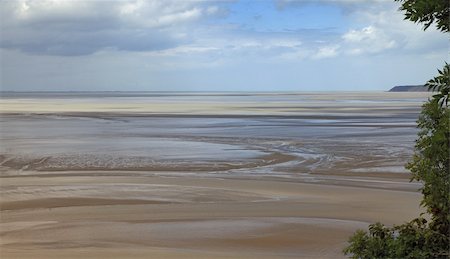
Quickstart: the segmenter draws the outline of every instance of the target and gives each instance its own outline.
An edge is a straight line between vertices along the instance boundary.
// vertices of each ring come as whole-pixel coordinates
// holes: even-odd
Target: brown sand
[[[233,179],[205,178],[197,176],[172,177],[158,176],[96,176],[92,171],[80,176],[75,172],[65,172],[63,177],[50,177],[35,176],[2,178],[1,183],[2,190],[1,211],[1,258],[204,258],[339,258],[349,236],[358,228],[366,228],[368,223],[378,221],[390,224],[400,224],[418,215],[420,195],[416,192],[349,186],[310,184],[298,182],[288,182],[266,179]]]
[[[246,98],[232,98],[221,95],[225,102],[214,98],[171,98],[154,97],[142,98],[104,98],[81,98],[66,96],[62,98],[26,96],[0,99],[2,146],[0,157],[0,258],[278,258],[343,258],[342,250],[351,234],[357,229],[377,221],[390,225],[404,223],[421,213],[418,184],[408,182],[409,174],[401,169],[410,156],[415,136],[414,128],[421,104],[431,93],[381,93],[314,93],[253,94]],[[188,152],[149,149],[154,140],[185,141],[173,147],[185,148]],[[188,149],[193,141],[213,155],[209,160]],[[161,159],[160,155],[175,155],[176,159]],[[148,144],[138,153],[140,141]],[[265,155],[247,155],[261,150]],[[228,144],[221,148],[209,144]],[[111,145],[116,139],[124,142]],[[231,158],[221,157],[232,153]]]

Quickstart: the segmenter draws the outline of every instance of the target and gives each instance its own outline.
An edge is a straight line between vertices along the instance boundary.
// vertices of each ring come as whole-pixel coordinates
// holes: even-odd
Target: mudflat
[[[1,179],[3,192],[1,205],[2,221],[2,254],[5,258],[22,257],[78,257],[83,256],[124,257],[128,254],[144,257],[155,256],[174,258],[182,255],[194,257],[231,257],[254,258],[262,256],[271,257],[341,257],[340,252],[348,237],[356,229],[366,227],[369,222],[381,221],[390,224],[399,224],[419,213],[418,203],[420,196],[417,192],[292,182],[249,179],[244,180],[186,177],[139,176],[129,177],[104,176],[100,177],[72,176],[69,171],[65,177],[27,177]]]
[[[321,93],[265,94],[134,95],[108,96],[89,95],[17,96],[2,97],[1,103],[0,254],[1,258],[303,258],[340,258],[349,236],[356,230],[378,221],[391,225],[400,224],[420,214],[420,184],[409,181],[409,173],[402,167],[411,155],[416,132],[415,123],[421,104],[428,96],[423,93],[369,93],[325,94]]]

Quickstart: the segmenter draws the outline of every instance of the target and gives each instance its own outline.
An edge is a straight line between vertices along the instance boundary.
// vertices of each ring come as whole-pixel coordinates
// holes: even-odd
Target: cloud
[[[0,1],[0,61],[2,69],[0,77],[0,87],[11,90],[82,90],[164,90],[209,89],[213,90],[236,89],[260,90],[263,84],[267,90],[280,90],[282,84],[285,89],[298,90],[300,85],[310,86],[313,91],[318,77],[326,87],[335,84],[349,88],[362,86],[377,89],[399,83],[421,83],[433,75],[448,53],[448,36],[431,29],[423,32],[420,25],[403,20],[403,14],[397,11],[398,3],[387,1],[332,0],[326,1],[283,1],[283,8],[293,8],[289,10],[276,9],[275,5],[252,1],[253,9],[245,3],[228,1],[130,0],[111,1],[45,0],[35,1],[23,0],[17,1]],[[323,78],[322,73],[325,68],[333,74]]]
[[[204,17],[213,16],[221,10],[212,4],[196,1],[178,1],[174,0],[158,1],[75,1],[65,0],[53,1],[49,0],[35,1],[7,1],[1,3],[1,31],[0,48],[15,49],[29,53],[47,55],[84,55],[91,54],[103,49],[113,49],[129,51],[152,51],[172,48],[193,40],[189,36],[190,26]]]
[[[350,48],[349,53],[352,54],[373,53],[377,53],[382,51],[396,47],[396,41],[387,36],[383,31],[373,26],[369,26],[359,30],[351,30],[344,34],[342,37],[346,43],[349,43],[348,47]]]
[[[432,26],[427,31],[423,31],[420,25],[404,19],[404,15],[397,10],[397,5],[387,4],[384,8],[380,8],[376,11],[363,9],[356,10],[350,17],[358,24],[364,24],[364,28],[352,28],[342,35],[343,43],[347,49],[345,53],[352,54],[375,54],[390,50],[395,50],[398,54],[402,53],[406,55],[417,54],[425,55],[448,48],[448,39],[446,35],[438,31]]]
[[[334,57],[338,55],[338,49],[341,47],[337,45],[333,46],[327,46],[319,48],[317,52],[311,57],[314,59],[318,59],[329,58]]]
[[[432,26],[424,32],[421,25],[415,24],[408,20],[404,20],[404,13],[398,11],[400,4],[393,1],[379,0],[306,0],[299,1],[293,0],[276,0],[275,4],[278,10],[307,8],[307,6],[313,5],[317,8],[325,6],[341,10],[342,18],[347,21],[350,26],[346,28],[342,26],[339,28],[345,30],[340,35],[328,40],[328,45],[340,45],[341,47],[338,54],[363,55],[376,55],[394,51],[397,53],[430,55],[448,48],[448,36],[438,31]]]
[[[439,32],[433,25],[424,32],[422,28],[422,25],[416,24],[408,20],[404,20],[404,14],[397,10],[397,5],[394,6],[389,6],[385,9],[377,12],[370,12],[366,10],[361,10],[355,13],[360,21],[380,29],[388,37],[396,41],[400,49],[411,52],[424,52],[432,51],[436,49],[448,48],[448,37],[446,34]]]

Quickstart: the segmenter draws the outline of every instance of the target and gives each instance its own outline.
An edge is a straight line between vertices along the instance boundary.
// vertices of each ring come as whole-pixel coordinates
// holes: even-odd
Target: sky
[[[389,0],[274,0],[268,1],[120,0],[116,1],[44,0],[1,0],[0,5],[0,89],[4,91],[341,91],[372,91],[387,90],[396,85],[421,84],[432,78],[449,58],[449,36],[431,27],[424,32],[421,25],[403,20],[404,15],[398,10],[400,3]]]

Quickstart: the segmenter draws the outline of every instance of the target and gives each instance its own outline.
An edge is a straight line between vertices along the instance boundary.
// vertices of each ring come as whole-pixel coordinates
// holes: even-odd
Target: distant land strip
[[[423,85],[404,85],[402,86],[395,86],[388,91],[391,92],[427,92],[429,88]]]

